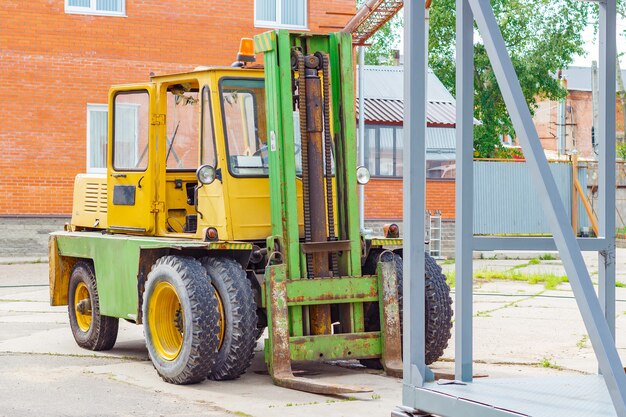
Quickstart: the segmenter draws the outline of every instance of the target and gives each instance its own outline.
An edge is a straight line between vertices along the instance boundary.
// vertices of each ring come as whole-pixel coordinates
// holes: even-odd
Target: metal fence
[[[483,235],[514,234],[521,235],[550,234],[551,230],[544,216],[539,196],[532,185],[526,162],[504,162],[474,161],[474,234]],[[549,165],[558,187],[560,195],[566,209],[566,215],[571,220],[572,202],[572,167],[570,163],[554,162]],[[589,220],[582,203],[579,199],[578,206],[578,221],[579,231],[589,230]],[[587,191],[587,175],[585,167],[580,167],[578,173],[578,177],[583,189]]]

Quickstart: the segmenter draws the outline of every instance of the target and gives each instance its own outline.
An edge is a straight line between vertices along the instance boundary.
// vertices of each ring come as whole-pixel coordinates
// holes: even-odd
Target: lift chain
[[[305,242],[311,242],[312,238],[311,233],[311,220],[309,195],[308,144],[307,114],[306,103],[305,70],[305,58],[302,52],[297,49],[293,49],[292,54],[296,56],[298,76],[298,105],[300,125],[300,145],[302,162],[301,163],[302,172],[303,204]],[[308,278],[312,276],[312,258],[310,254],[306,254],[307,274]]]
[[[328,53],[317,52],[316,54],[322,64],[323,82],[323,104],[325,159],[325,172],[328,221],[328,237],[331,241],[336,240],[335,232],[334,211],[334,205],[332,187],[332,141],[330,125],[330,103],[331,99],[330,90],[330,66]],[[337,253],[333,251],[331,255],[332,263],[332,269],[335,276],[339,276]]]

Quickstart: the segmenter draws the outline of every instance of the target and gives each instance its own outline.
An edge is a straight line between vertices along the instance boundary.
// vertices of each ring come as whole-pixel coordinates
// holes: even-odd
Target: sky
[[[583,35],[585,42],[585,46],[586,54],[584,55],[574,57],[572,66],[577,66],[590,67],[593,60],[598,60],[598,46],[597,37],[594,33],[593,23],[590,23],[587,27]],[[624,54],[620,60],[622,69],[626,69],[626,38],[623,34],[626,30],[626,19],[618,17],[617,20],[617,50],[618,54]],[[403,53],[403,33],[400,29],[398,44],[396,47]]]
[[[593,27],[590,23],[587,27],[583,35],[586,43],[587,56],[578,56],[574,58],[573,66],[581,66],[590,67],[593,60],[598,60],[598,47],[597,36],[595,36]],[[622,34],[626,29],[626,19],[620,18],[618,16],[617,27],[618,36],[617,41],[617,49],[618,53],[624,53],[625,55],[621,59],[622,68],[626,68],[626,38]]]

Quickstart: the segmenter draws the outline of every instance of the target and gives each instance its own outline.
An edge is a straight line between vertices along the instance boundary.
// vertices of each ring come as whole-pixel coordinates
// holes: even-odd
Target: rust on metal
[[[402,343],[400,317],[399,312],[397,280],[395,262],[378,262],[378,272],[381,290],[380,293],[382,307],[381,312],[381,321],[382,353],[381,362],[386,373],[391,376],[398,377],[402,377],[402,353],[401,349]]]
[[[268,278],[269,294],[273,302],[270,303],[271,327],[270,341],[271,345],[271,357],[269,365],[270,373],[274,383],[279,386],[311,393],[329,395],[366,392],[371,392],[371,388],[360,386],[354,386],[335,384],[329,384],[301,377],[294,377],[291,367],[289,340],[288,309],[286,294],[286,268],[284,264],[269,266],[266,274]]]
[[[379,302],[377,277],[340,277],[338,278],[317,278],[313,279],[288,281],[287,286],[287,300],[290,305],[305,305],[329,303],[372,302]]]
[[[340,251],[346,251],[350,249],[351,242],[348,240],[337,240],[333,241],[313,242],[305,243],[300,244],[302,252],[306,254],[326,252],[325,253]]]

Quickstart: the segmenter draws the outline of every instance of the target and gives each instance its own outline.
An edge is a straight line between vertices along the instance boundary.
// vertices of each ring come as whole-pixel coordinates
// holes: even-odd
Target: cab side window
[[[196,170],[198,162],[198,140],[199,118],[199,95],[197,90],[191,90],[186,84],[177,84],[169,87],[167,91],[166,144],[166,166],[168,170]]]
[[[149,125],[148,127],[150,99],[147,90],[120,92],[115,95],[113,109],[113,166],[115,170],[143,171],[147,169],[148,161]]]
[[[216,167],[217,162],[216,157],[214,135],[213,122],[210,101],[210,93],[209,88],[205,86],[202,91],[202,148],[201,163],[202,165],[207,164]]]

